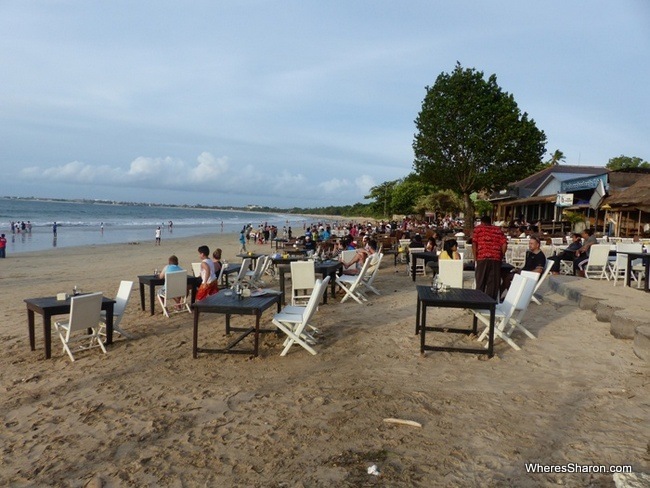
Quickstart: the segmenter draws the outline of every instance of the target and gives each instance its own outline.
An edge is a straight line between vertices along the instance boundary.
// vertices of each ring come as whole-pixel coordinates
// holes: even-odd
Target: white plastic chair
[[[67,319],[56,321],[54,325],[59,337],[62,342],[64,350],[69,356],[74,363],[75,359],[70,345],[75,342],[87,340],[87,345],[80,345],[74,350],[84,350],[96,347],[100,347],[103,353],[107,353],[99,333],[100,314],[102,303],[102,292],[85,295],[75,296],[70,299],[71,303],[70,314]]]
[[[528,246],[522,244],[512,245],[512,249],[509,248],[510,254],[509,258],[507,258],[507,262],[512,265],[516,267],[522,267],[525,262],[526,251],[528,250]]]
[[[366,271],[366,275],[362,283],[363,287],[371,291],[377,295],[381,294],[378,289],[374,286],[374,282],[377,274],[379,270],[384,254],[382,253],[376,253],[371,256],[371,263]]]
[[[443,285],[454,288],[463,288],[463,283],[464,279],[463,274],[463,260],[441,259],[438,262],[439,271],[438,272],[438,280]]]
[[[545,268],[542,274],[537,273],[532,271],[521,271],[521,274],[530,278],[536,281],[536,285],[533,291],[533,294],[531,298],[532,301],[541,306],[541,302],[534,295],[537,291],[548,275],[555,261],[547,260]]]
[[[310,261],[298,261],[290,263],[292,288],[291,293],[291,305],[299,305],[308,302],[314,290],[316,281],[314,263]]]
[[[217,277],[217,283],[222,284],[224,283],[224,277],[229,265],[228,263],[222,263],[222,264],[221,268]]]
[[[642,252],[643,247],[640,243],[626,244],[616,244],[616,260],[608,262],[608,269],[611,277],[613,278],[614,286],[616,286],[618,278],[623,278],[623,284],[625,287],[625,277],[629,263],[628,262],[628,257],[627,253],[632,252],[638,253]],[[634,280],[639,281],[635,274],[631,273]]]
[[[424,248],[412,248],[414,249],[409,248],[409,262],[407,265],[407,275],[410,276],[412,275],[412,267],[413,259],[416,259],[415,274],[417,276],[419,275],[426,276],[426,268],[424,259],[420,258],[414,258],[412,254],[415,252],[420,252],[424,251]]]
[[[246,275],[249,270],[252,260],[251,258],[244,258],[242,261],[241,267],[237,275],[231,284],[231,288],[236,288],[236,286],[243,286],[246,276]]]
[[[584,269],[585,277],[592,279],[596,278],[599,279],[606,278],[609,282],[608,261],[610,248],[610,244],[598,244],[590,246],[589,250],[589,256],[587,264]]]
[[[165,283],[164,288],[157,295],[165,316],[169,317],[171,312],[180,312],[185,309],[191,313],[191,310],[187,298],[188,294],[187,279],[187,275],[186,271],[183,270],[165,273]],[[179,298],[180,302],[176,302],[175,298]]]
[[[322,282],[320,279],[316,280],[312,294],[306,306],[304,307],[287,307],[273,317],[272,323],[288,336],[284,343],[284,348],[280,355],[285,356],[293,344],[298,344],[313,355],[317,353],[309,343],[315,343],[315,339],[304,330],[311,320],[317,309],[317,306],[326,290],[330,277],[328,276]],[[290,313],[292,312],[301,312],[299,313]]]
[[[512,333],[515,329],[520,329],[530,338],[535,339],[535,336],[526,329],[521,323],[530,302],[536,284],[534,280],[520,274],[516,274],[502,303],[496,305],[495,316],[495,325],[494,332],[495,338],[500,338],[510,345],[514,350],[520,350],[520,348],[510,337]],[[484,341],[489,333],[489,326],[490,314],[488,310],[473,309],[472,311],[477,319],[483,323],[486,327],[477,339],[480,341]],[[506,329],[510,326],[509,330]]]
[[[245,273],[245,281],[248,287],[259,287],[264,286],[264,282],[262,281],[262,277],[268,261],[271,259],[270,256],[260,256],[257,260],[254,270],[247,270]]]
[[[132,281],[126,281],[122,280],[117,293],[113,314],[113,331],[127,338],[132,338],[132,336],[124,331],[119,325],[123,317],[126,307],[128,303],[134,282]],[[105,331],[106,325],[106,312],[101,310],[100,321],[100,327],[99,334],[105,337],[106,333]]]
[[[368,299],[362,291],[364,277],[372,259],[368,258],[365,261],[360,271],[357,275],[341,275],[336,278],[336,282],[346,295],[342,298],[341,303],[345,302],[349,298],[353,298],[357,303],[361,304]]]

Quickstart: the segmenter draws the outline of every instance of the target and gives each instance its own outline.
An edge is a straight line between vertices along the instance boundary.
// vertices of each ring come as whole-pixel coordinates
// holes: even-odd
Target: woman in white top
[[[208,246],[199,246],[198,250],[201,261],[201,270],[200,274],[202,282],[197,292],[196,300],[201,300],[218,292],[218,286],[214,263],[210,257],[210,252]]]

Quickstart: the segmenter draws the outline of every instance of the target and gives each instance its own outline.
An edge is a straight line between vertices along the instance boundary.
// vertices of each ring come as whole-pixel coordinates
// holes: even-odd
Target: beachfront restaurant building
[[[604,213],[603,217],[604,223],[602,228],[609,235],[615,237],[633,237],[638,236],[646,239],[650,237],[650,170],[641,170],[636,168],[632,170],[624,170],[613,172],[609,175],[612,182],[610,186],[610,194],[604,200],[600,210]]]
[[[563,233],[570,232],[572,226],[562,218],[565,210],[584,213],[587,221],[596,213],[589,206],[597,199],[596,208],[608,188],[610,170],[604,167],[559,165],[554,165],[510,185],[506,189],[493,193],[489,199],[494,207],[494,220],[504,222],[506,226],[516,220],[524,220],[530,223],[542,222],[540,231],[551,233]],[[595,193],[600,198],[593,198]]]

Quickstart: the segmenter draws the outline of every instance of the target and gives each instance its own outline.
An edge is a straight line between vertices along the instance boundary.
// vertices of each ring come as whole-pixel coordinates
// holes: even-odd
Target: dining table
[[[280,312],[282,299],[281,293],[275,290],[265,290],[259,291],[259,295],[255,294],[247,297],[243,297],[234,293],[230,290],[221,290],[216,294],[212,295],[192,305],[193,315],[193,335],[192,356],[196,359],[199,353],[249,354],[256,358],[259,353],[259,337],[261,333],[277,332],[277,328],[265,329],[260,328],[260,320],[263,312],[275,304],[277,305],[277,311]],[[198,347],[200,317],[204,314],[225,314],[225,330],[228,335],[232,332],[241,333],[224,348]],[[231,327],[231,315],[255,315],[255,324],[247,327]],[[254,334],[253,349],[234,348],[250,334]]]
[[[415,332],[420,335],[420,351],[423,355],[427,350],[438,351],[473,353],[493,357],[495,318],[497,301],[482,291],[474,289],[449,288],[444,291],[434,291],[431,286],[417,285],[416,323]],[[477,336],[477,319],[474,315],[471,329],[452,327],[448,327],[441,324],[434,326],[427,326],[427,308],[448,308],[488,310],[490,314],[490,322],[488,334],[488,348],[478,347],[474,348],[445,345],[426,345],[426,331],[470,335]]]
[[[35,314],[38,313],[43,317],[43,327],[45,351],[45,359],[51,358],[51,341],[52,317],[58,315],[65,315],[70,313],[71,305],[71,299],[67,294],[65,300],[60,300],[55,296],[24,299],[27,310],[29,341],[31,350],[35,351]],[[114,305],[117,301],[103,296],[102,301],[101,309],[106,311],[106,345],[112,344],[113,338]]]

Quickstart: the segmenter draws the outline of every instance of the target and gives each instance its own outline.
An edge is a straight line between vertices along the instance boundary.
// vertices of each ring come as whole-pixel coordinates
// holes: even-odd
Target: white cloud
[[[325,193],[332,194],[343,190],[350,187],[351,183],[346,179],[342,179],[334,178],[327,181],[320,183],[319,186]]]
[[[359,191],[364,195],[368,193],[371,187],[375,186],[377,184],[374,178],[368,175],[362,175],[355,179],[355,184]]]

